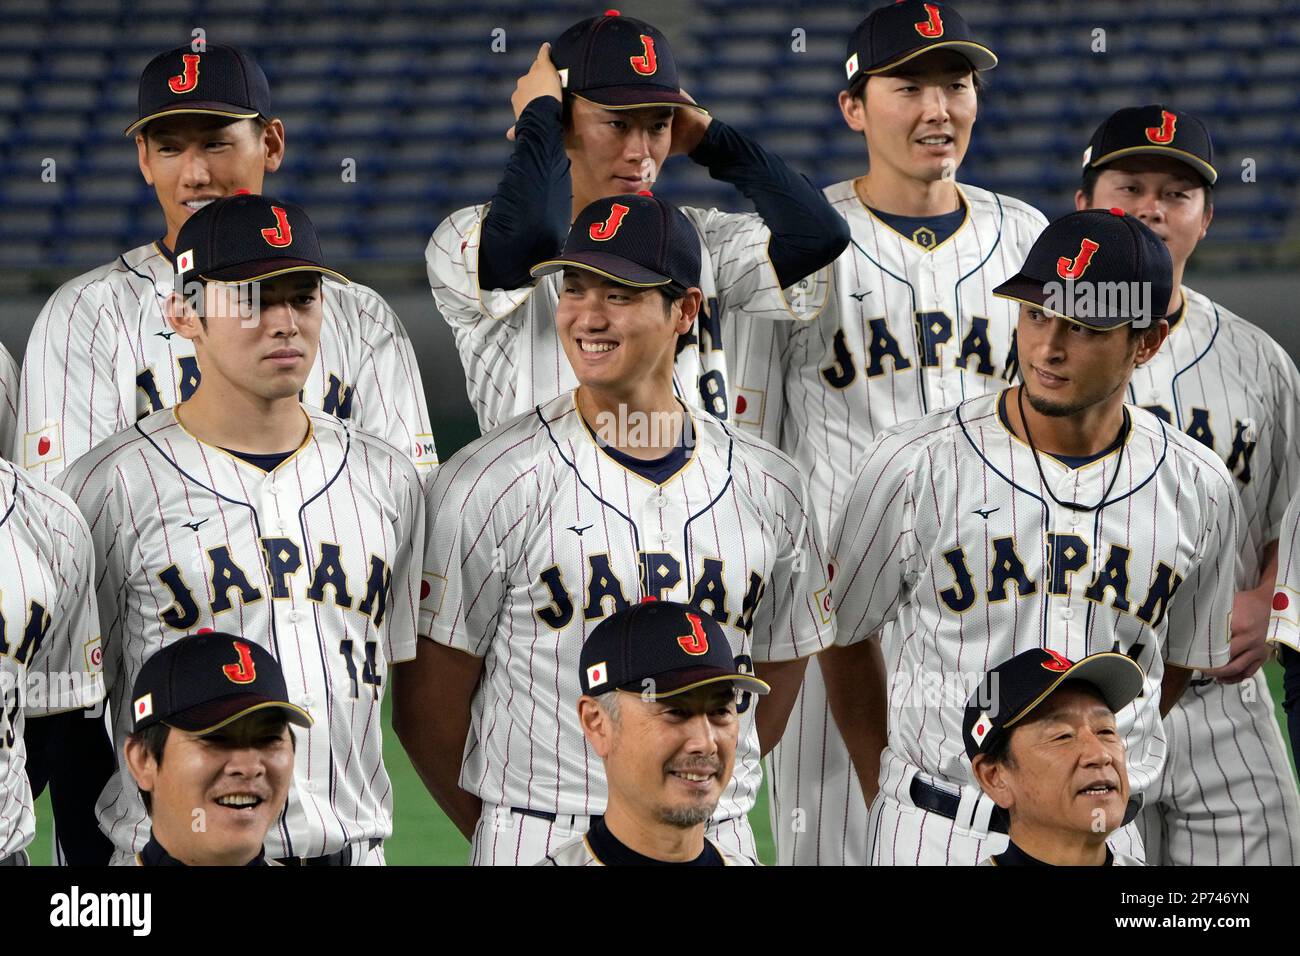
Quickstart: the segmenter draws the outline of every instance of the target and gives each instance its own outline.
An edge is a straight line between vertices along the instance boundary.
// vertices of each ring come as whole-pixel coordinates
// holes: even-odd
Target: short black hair
[[[995,735],[982,752],[989,763],[1005,765],[1014,769],[1017,765],[1011,752],[1010,743],[1014,728],[1009,731],[1003,731]]]
[[[686,288],[674,282],[667,285],[656,287],[662,299],[665,315],[669,315],[673,304],[682,300],[685,296]]]
[[[129,734],[128,739],[138,743],[144,747],[147,753],[153,757],[157,765],[161,766],[166,744],[171,729],[167,724],[159,722],[151,725],[140,731]],[[141,789],[139,791],[147,813],[152,814],[152,801],[150,793]]]
[[[1088,166],[1084,168],[1081,176],[1080,189],[1087,203],[1092,206],[1096,186],[1102,172],[1108,167],[1104,165],[1097,167]],[[1213,185],[1198,174],[1196,174],[1204,193],[1204,206],[1208,210],[1213,208]]]
[[[848,92],[851,98],[862,100],[865,104],[865,91],[870,75],[863,73],[857,77],[849,87]],[[972,84],[977,94],[985,90],[985,83],[982,77],[982,71],[975,69],[971,67]],[[900,69],[882,74],[873,74],[886,77],[899,75],[904,70]]]

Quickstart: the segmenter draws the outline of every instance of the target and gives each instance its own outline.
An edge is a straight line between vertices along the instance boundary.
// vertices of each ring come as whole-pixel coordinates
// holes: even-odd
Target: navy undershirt
[[[290,452],[267,454],[260,454],[248,453],[222,448],[228,453],[268,473],[276,468],[291,456],[294,452]]]
[[[1074,456],[1052,453],[1039,449],[1040,453],[1047,455],[1057,460],[1071,469],[1076,469],[1096,461],[1116,451],[1123,443],[1127,436],[1127,428],[1122,426],[1114,441],[1108,446],[1095,454],[1084,456]],[[1003,391],[999,398],[998,413],[1003,425],[1014,434],[1006,409],[1008,389]]]
[[[586,838],[591,850],[604,866],[721,866],[726,865],[718,851],[706,838],[703,850],[700,855],[691,861],[675,862],[657,860],[643,855],[626,846],[611,833],[606,825],[602,816],[595,818]]]
[[[962,224],[966,217],[966,209],[964,205],[953,212],[941,215],[917,217],[892,214],[870,207],[872,213],[882,220],[892,229],[912,241],[927,248],[933,248],[948,239]],[[931,242],[931,236],[924,233],[917,234],[921,230],[926,230],[934,236]]]
[[[689,446],[693,444],[691,437],[692,429],[690,416],[683,407],[683,427],[676,447],[660,458],[648,460],[633,457],[603,442],[591,427],[584,422],[593,439],[606,454],[623,467],[656,484],[662,484],[679,471],[685,464],[689,457]]]
[[[149,841],[139,854],[141,865],[148,866],[165,866],[182,867],[187,865],[172,856],[164,849],[151,832]],[[246,866],[268,866],[263,848]]]
[[[998,866],[1028,865],[1033,866],[1053,866],[1030,855],[1017,846],[1014,842],[1009,842],[1007,849],[1004,853],[992,857]],[[1108,846],[1106,852],[1105,866],[1113,866],[1113,854]]]

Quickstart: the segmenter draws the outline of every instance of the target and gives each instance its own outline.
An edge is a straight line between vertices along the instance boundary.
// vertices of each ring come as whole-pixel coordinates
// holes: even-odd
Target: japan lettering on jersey
[[[169,408],[151,415],[86,454],[59,477],[59,484],[77,503],[89,524],[101,574],[98,591],[114,729],[119,752],[132,722],[129,691],[143,662],[164,645],[205,628],[230,632],[265,646],[281,664],[292,701],[310,712],[317,722],[297,735],[294,784],[286,813],[267,836],[268,857],[314,856],[337,852],[347,843],[391,834],[391,786],[383,765],[380,710],[389,664],[413,657],[424,519],[419,477],[409,460],[382,440],[360,433],[321,411],[310,410],[310,433],[295,454],[269,473],[188,435]],[[100,823],[121,851],[139,852],[149,836],[148,820],[134,784],[124,770],[111,781],[99,803]]]
[[[897,622],[884,633],[883,648],[891,682],[888,759],[905,761],[927,773],[961,785],[969,779],[962,732],[963,702],[936,703],[917,688],[935,674],[977,676],[1019,652],[1045,646],[1074,661],[1103,650],[1129,654],[1147,673],[1146,693],[1117,716],[1127,743],[1132,790],[1140,793],[1159,775],[1165,751],[1158,705],[1165,661],[1190,669],[1227,663],[1240,506],[1224,464],[1200,444],[1168,427],[1148,412],[1129,406],[1132,427],[1122,449],[1076,470],[1040,453],[1044,486],[1031,449],[1011,433],[998,413],[999,395],[987,395],[887,431],[869,449],[832,538],[840,645],[863,640],[888,620]],[[1051,497],[1064,501],[1105,506],[1086,513],[1057,505]]]
[[[126,253],[116,261],[65,283],[47,302],[32,331],[25,358],[13,460],[50,480],[97,444],[149,414],[187,399],[199,385],[200,374],[192,343],[172,331],[165,317],[166,296],[173,290],[173,264],[155,242]],[[397,317],[377,293],[361,284],[343,285],[327,278],[322,283],[323,318],[318,356],[302,393],[304,403],[351,422],[361,431],[383,438],[406,454],[423,474],[437,463],[421,379],[411,343]]]
[[[785,387],[787,404],[786,448],[809,475],[816,500],[829,504],[823,519],[832,521],[873,437],[882,429],[1005,386],[1019,377],[1013,341],[1019,306],[992,296],[992,289],[1017,271],[1046,221],[1038,211],[1020,201],[966,185],[958,186],[967,211],[965,221],[949,239],[934,247],[921,246],[890,228],[865,207],[850,180],[827,188],[824,194],[849,223],[853,241],[837,262],[831,300],[815,322],[792,324]]]
[[[104,698],[99,617],[94,600],[95,558],[85,520],[68,497],[49,484],[0,459],[0,731],[0,858],[15,853],[30,843],[35,835],[34,801],[26,769],[27,755],[23,735],[26,719],[93,706]]]
[[[1145,408],[1214,451],[1231,472],[1242,501],[1242,588],[1253,588],[1258,581],[1262,548],[1279,537],[1282,518],[1294,490],[1300,486],[1300,441],[1296,441],[1300,418],[1300,374],[1286,352],[1259,328],[1191,289],[1182,287],[1184,307],[1172,323],[1171,333],[1153,358],[1133,373],[1128,400]]]
[[[683,468],[659,486],[626,469],[599,448],[574,406],[573,393],[566,393],[490,432],[442,465],[428,492],[430,522],[420,634],[485,660],[485,675],[476,693],[470,737],[459,783],[489,803],[560,813],[601,814],[605,803],[603,765],[586,741],[577,720],[578,662],[582,643],[602,618],[645,598],[691,602],[716,617],[742,665],[807,657],[829,643],[834,628],[827,569],[803,479],[788,457],[755,439],[735,434],[705,414],[694,418],[695,449]],[[743,698],[735,774],[716,811],[719,820],[749,812],[760,784],[759,747],[750,698]]]
[[[452,328],[465,372],[468,393],[483,433],[510,419],[578,385],[556,331],[555,318],[562,272],[543,277],[534,285],[512,290],[483,290],[479,286],[480,229],[487,205],[461,209],[438,226],[425,251],[430,285],[439,310]],[[720,316],[733,309],[752,319],[789,317],[790,308],[766,252],[771,233],[756,214],[735,214],[684,207],[680,210],[696,226],[701,238],[701,289],[705,300],[693,331],[679,338],[673,388],[680,399],[725,420],[729,405]]]

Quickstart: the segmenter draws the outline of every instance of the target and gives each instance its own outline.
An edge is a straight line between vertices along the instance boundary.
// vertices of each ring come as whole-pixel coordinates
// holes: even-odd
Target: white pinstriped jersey
[[[1021,201],[967,185],[959,186],[967,208],[967,219],[949,239],[934,248],[921,247],[886,225],[864,206],[849,180],[826,188],[826,197],[849,223],[853,242],[836,263],[831,300],[815,322],[791,325],[786,381],[787,449],[808,474],[817,501],[828,503],[822,518],[829,523],[839,514],[844,496],[874,437],[883,429],[1004,386],[1019,376],[1013,350],[1018,304],[992,296],[992,289],[1018,271],[1030,247],[1047,223],[1041,213]]]
[[[1182,286],[1185,310],[1156,355],[1133,374],[1128,394],[1130,403],[1141,405],[1213,450],[1227,465],[1242,499],[1242,588],[1257,584],[1263,547],[1278,539],[1281,522],[1293,490],[1300,486],[1300,374],[1286,352],[1262,330],[1195,291]]]
[[[1133,374],[1128,400],[1142,405],[1213,450],[1232,474],[1243,505],[1237,587],[1244,590],[1258,586],[1264,547],[1277,540],[1288,499],[1300,478],[1297,426],[1300,421],[1300,376],[1290,358],[1266,333],[1203,296],[1183,286],[1184,307],[1156,356]],[[1291,865],[1300,857],[1300,803],[1265,676],[1259,672],[1241,684],[1228,685],[1198,674],[1164,722],[1170,754],[1157,800],[1149,800],[1140,821],[1148,861],[1165,865]]]
[[[1019,376],[1012,349],[1018,306],[992,296],[993,287],[1017,271],[1046,221],[1038,211],[1018,200],[964,184],[959,187],[967,209],[965,221],[945,242],[931,248],[916,244],[880,220],[860,200],[851,180],[827,187],[826,197],[849,224],[854,241],[833,266],[835,274],[829,303],[814,322],[749,327],[747,352],[739,354],[734,385],[738,397],[748,394],[774,354],[782,355],[784,397],[772,383],[765,386],[765,436],[774,413],[782,419],[782,446],[809,475],[825,528],[830,528],[877,432],[974,395],[1001,389]],[[772,756],[774,825],[782,864],[865,864],[866,811],[847,751],[829,713],[820,669],[810,669],[781,743]],[[788,827],[796,807],[805,825],[800,830]]]
[[[708,415],[694,416],[695,447],[687,464],[659,486],[628,470],[600,449],[575,408],[573,393],[566,393],[488,433],[442,465],[428,491],[429,535],[420,634],[485,660],[485,673],[473,700],[472,724],[459,783],[488,803],[565,814],[600,814],[606,799],[601,759],[589,748],[577,720],[581,644],[602,618],[646,596],[697,604],[720,621],[736,655],[760,662],[805,658],[830,643],[833,625],[825,561],[804,480],[788,457],[757,440],[732,432]],[[762,777],[751,697],[743,700],[735,772],[715,815],[721,820],[749,812]]]
[[[1285,513],[1280,529],[1278,568],[1268,635],[1268,642],[1282,644],[1300,652],[1300,489],[1297,489]]]
[[[90,526],[100,573],[97,590],[117,751],[132,723],[130,690],[145,659],[168,643],[204,628],[234,633],[267,647],[283,668],[292,701],[311,712],[316,726],[297,733],[295,779],[286,813],[267,836],[267,855],[308,857],[336,852],[347,843],[391,834],[391,786],[383,764],[380,709],[389,665],[413,657],[424,517],[419,477],[409,459],[381,440],[358,432],[332,416],[303,407],[312,427],[304,445],[270,473],[192,437],[177,420],[174,408],[154,413],[85,454],[59,477],[59,485],[76,501]],[[133,782],[124,770],[109,783],[99,802],[99,820],[120,851],[138,852],[148,840],[149,823]]]
[[[606,865],[595,855],[584,835],[572,839],[556,848],[535,866],[602,866]],[[759,866],[756,860],[733,852],[713,841],[708,841],[719,854],[725,866]]]
[[[1050,647],[1073,661],[1106,649],[1128,654],[1146,671],[1146,692],[1116,716],[1127,743],[1131,789],[1142,793],[1159,774],[1164,760],[1164,738],[1158,708],[1164,662],[1194,669],[1227,663],[1240,505],[1224,464],[1200,443],[1177,432],[1146,411],[1129,406],[1132,427],[1122,449],[1075,470],[1041,453],[1042,480],[1031,449],[1008,430],[997,412],[999,395],[988,395],[889,430],[868,450],[832,537],[839,645],[860,641],[891,620],[882,642],[890,679],[889,743],[882,763],[904,761],[958,786],[970,779],[961,730],[964,694],[930,694],[936,675],[971,689],[988,669],[1031,647]],[[1050,496],[1087,505],[1108,501],[1101,509],[1084,513],[1056,505]]]
[[[166,295],[173,289],[174,266],[155,242],[127,252],[115,261],[64,283],[48,300],[31,333],[25,356],[13,460],[49,480],[99,443],[147,415],[190,397],[201,378],[192,343],[171,331],[165,316]],[[323,320],[317,359],[303,390],[304,402],[342,418],[404,451],[423,474],[437,462],[420,375],[410,340],[396,315],[376,292],[360,284],[344,285],[326,277],[322,286]]]
[[[578,385],[556,330],[555,319],[562,273],[542,277],[533,285],[513,290],[481,290],[479,284],[480,229],[488,208],[487,204],[459,210],[441,223],[426,248],[427,272],[436,304],[453,331],[465,373],[468,393],[484,434],[505,421]],[[682,400],[725,420],[728,408],[726,369],[719,315],[734,310],[749,321],[789,316],[789,307],[767,253],[770,231],[757,214],[736,214],[680,206],[701,236],[701,289],[705,300],[694,330],[681,338],[674,370],[674,391]]]
[[[9,457],[12,451],[18,418],[17,405],[19,396],[20,376],[19,368],[5,347],[0,344],[0,457]]]
[[[35,833],[34,803],[26,769],[27,755],[22,735],[26,719],[94,705],[104,697],[99,618],[93,597],[94,555],[85,520],[62,491],[0,459],[0,697],[4,706],[0,716],[0,858],[16,852],[31,842]]]

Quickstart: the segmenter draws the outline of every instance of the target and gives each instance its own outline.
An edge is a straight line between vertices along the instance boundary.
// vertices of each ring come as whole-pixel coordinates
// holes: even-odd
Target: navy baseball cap
[[[963,721],[962,736],[968,758],[987,751],[999,737],[1011,730],[1041,704],[1065,681],[1082,680],[1096,688],[1112,712],[1116,712],[1141,695],[1146,677],[1139,665],[1126,655],[1112,652],[1096,653],[1074,663],[1051,649],[1036,648],[1018,654],[989,671],[966,705]]]
[[[969,27],[959,13],[949,5],[919,0],[902,0],[875,9],[856,27],[849,40],[844,66],[849,87],[860,77],[886,73],[917,57],[938,49],[951,49],[964,56],[975,70],[992,69],[999,61],[991,49],[975,39]]]
[[[133,733],[159,723],[200,735],[211,733],[252,712],[270,708],[279,708],[290,723],[309,728],[314,722],[305,710],[290,702],[284,675],[276,659],[259,644],[228,633],[211,632],[186,637],[167,645],[145,661],[134,682],[132,694]]]
[[[241,192],[215,200],[191,215],[181,228],[176,239],[176,271],[178,279],[184,280],[191,274],[206,281],[247,282],[266,279],[292,272],[309,271],[331,276],[346,284],[347,277],[324,265],[316,231],[310,219],[300,206],[269,197]]]
[[[585,20],[568,28],[551,46],[550,56],[559,73],[563,89],[607,109],[630,109],[655,106],[686,107],[706,112],[682,93],[676,63],[667,39],[657,28],[641,20],[622,16],[618,10],[607,10],[603,15]]]
[[[1153,322],[1163,317],[1173,289],[1172,261],[1165,243],[1142,222],[1118,209],[1078,211],[1062,217],[1048,225],[1033,244],[1019,273],[993,289],[993,295],[1057,313],[1080,325],[1104,331],[1134,322]],[[1122,305],[1108,291],[1136,283],[1147,286],[1150,296],[1122,295]],[[1083,292],[1089,283],[1096,295],[1061,294],[1066,291]],[[1141,307],[1144,298],[1150,311]]]
[[[701,264],[699,235],[684,214],[673,205],[647,191],[635,194],[621,195],[596,200],[583,209],[574,222],[559,256],[534,265],[530,274],[537,277],[571,267],[591,271],[624,285],[644,288],[675,284],[683,288],[699,287]]]
[[[706,685],[729,682],[737,689],[763,695],[770,691],[769,685],[738,664],[730,644],[717,621],[707,612],[691,605],[650,599],[621,610],[602,621],[592,632],[581,649],[579,672],[582,694],[596,695],[620,688],[659,700]]]
[[[1095,131],[1083,156],[1083,167],[1097,168],[1127,156],[1149,154],[1169,157],[1188,165],[1210,186],[1217,181],[1217,172],[1213,165],[1213,144],[1208,129],[1200,119],[1188,113],[1173,110],[1161,104],[1150,104],[1144,106],[1121,109],[1110,115]]]
[[[139,116],[124,132],[129,135],[153,119],[176,114],[210,114],[235,120],[261,117],[268,120],[271,114],[269,84],[260,66],[243,51],[230,46],[208,45],[202,52],[195,52],[191,46],[183,46],[158,55],[148,63],[141,74],[138,97]]]

